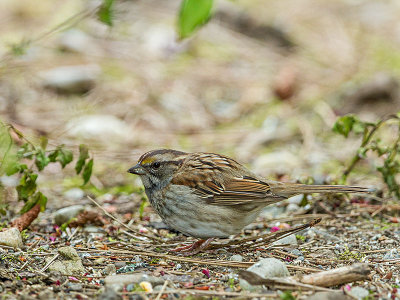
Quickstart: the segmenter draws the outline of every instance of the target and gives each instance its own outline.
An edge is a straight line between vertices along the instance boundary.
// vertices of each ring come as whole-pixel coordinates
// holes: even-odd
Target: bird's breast
[[[244,208],[242,207],[214,205],[210,204],[204,199],[195,194],[193,189],[185,186],[175,185],[171,185],[164,189],[148,193],[149,200],[153,207],[167,225],[187,235],[202,238],[218,237],[222,238],[239,233],[243,227],[254,221],[262,207],[255,205],[252,207],[248,206]]]

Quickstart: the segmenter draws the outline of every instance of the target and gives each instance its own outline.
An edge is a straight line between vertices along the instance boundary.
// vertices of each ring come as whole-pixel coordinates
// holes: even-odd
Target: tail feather
[[[310,185],[291,183],[273,182],[269,182],[271,189],[272,193],[280,196],[284,196],[288,197],[293,196],[298,194],[311,193],[368,193],[373,191],[373,189],[357,186],[335,185]]]

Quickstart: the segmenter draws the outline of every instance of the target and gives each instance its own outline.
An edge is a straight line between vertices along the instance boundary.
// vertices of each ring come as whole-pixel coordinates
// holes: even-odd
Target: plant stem
[[[368,133],[368,128],[365,128],[365,129],[362,142],[359,148],[361,148],[366,147],[371,140],[373,136],[376,132],[383,124],[392,119],[400,120],[398,119],[400,118],[396,115],[390,115],[385,118],[381,120],[373,126],[371,130]],[[346,168],[344,172],[343,171],[342,180],[343,184],[346,183],[347,178],[348,176],[352,171],[356,165],[361,159],[362,158],[357,152],[352,159],[350,165]],[[396,146],[400,140],[398,139],[395,144]],[[396,148],[397,150],[397,145]]]

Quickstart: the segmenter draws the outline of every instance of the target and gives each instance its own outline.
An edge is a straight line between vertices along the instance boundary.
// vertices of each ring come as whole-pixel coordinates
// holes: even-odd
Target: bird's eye
[[[160,162],[155,162],[152,164],[152,168],[154,169],[158,169],[161,165]]]

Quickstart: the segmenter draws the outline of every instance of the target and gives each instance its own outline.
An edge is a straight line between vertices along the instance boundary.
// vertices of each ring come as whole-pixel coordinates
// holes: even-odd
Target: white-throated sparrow
[[[191,246],[177,249],[192,254],[206,247],[212,238],[222,238],[239,233],[243,227],[254,221],[263,207],[278,202],[296,194],[309,193],[339,193],[368,192],[369,189],[357,186],[329,185],[307,185],[264,180],[251,172],[234,160],[226,156],[210,153],[188,153],[167,149],[149,151],[141,156],[137,164],[127,171],[139,175],[145,188],[146,194],[151,204],[166,224],[184,234],[202,239]]]

